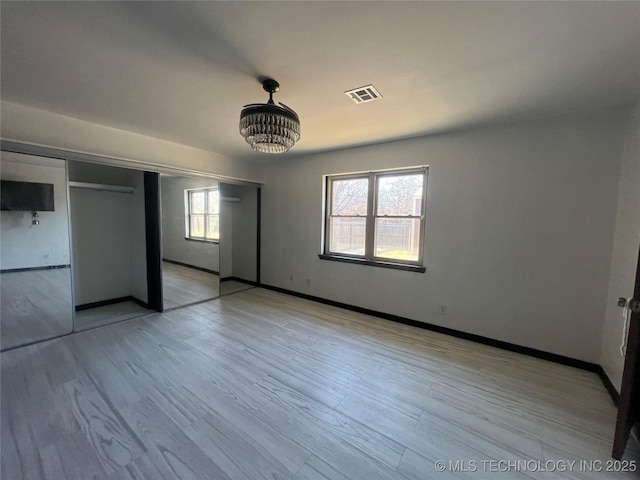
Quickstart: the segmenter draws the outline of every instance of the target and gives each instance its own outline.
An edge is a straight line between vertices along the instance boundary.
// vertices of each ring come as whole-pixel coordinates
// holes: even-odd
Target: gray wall
[[[621,308],[617,306],[617,297],[630,298],[633,294],[640,239],[640,107],[636,107],[630,113],[625,138],[620,179],[613,250],[610,275],[600,363],[615,387],[620,391],[624,361],[620,353],[624,322]]]
[[[219,247],[218,243],[191,241],[185,239],[185,205],[184,190],[189,189],[212,187],[219,186],[217,181],[205,178],[176,177],[172,176],[161,176],[162,235],[163,258],[211,270],[218,272],[220,267],[219,262]]]
[[[238,278],[251,281],[256,281],[257,233],[257,187],[232,185],[229,192],[230,196],[240,201],[236,202],[223,203],[224,207],[231,210],[232,224],[232,275]]]
[[[592,362],[600,361],[602,323],[605,314],[626,110],[618,108],[523,122],[519,124],[458,132],[322,154],[276,159],[270,164],[263,189],[262,274],[263,283],[380,311]],[[429,165],[425,253],[426,274],[339,263],[318,259],[321,247],[323,175],[327,174],[418,165]],[[438,304],[448,305],[448,316],[437,315]]]
[[[69,162],[69,179],[73,181],[134,187],[134,194],[129,194],[100,191],[70,189],[71,222],[73,245],[73,268],[76,305],[80,305],[132,295],[142,301],[147,302],[145,219],[143,172],[107,166]]]

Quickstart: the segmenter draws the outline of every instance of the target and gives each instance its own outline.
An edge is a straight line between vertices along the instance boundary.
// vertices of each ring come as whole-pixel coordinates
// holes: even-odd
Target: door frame
[[[640,421],[640,311],[634,312],[632,311],[630,317],[625,359],[618,409],[612,454],[613,458],[620,460],[624,453],[634,424]],[[639,252],[633,297],[629,307],[635,302],[640,301],[640,252]]]

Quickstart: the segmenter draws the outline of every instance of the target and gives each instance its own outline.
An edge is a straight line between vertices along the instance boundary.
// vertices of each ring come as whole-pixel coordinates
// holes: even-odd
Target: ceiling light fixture
[[[269,93],[269,101],[265,104],[252,104],[244,106],[240,116],[240,133],[253,150],[264,153],[279,154],[287,151],[300,139],[300,123],[299,118],[295,111],[283,104],[276,105],[273,100],[273,94],[279,90],[279,83],[272,79],[265,79],[262,83],[263,89]]]

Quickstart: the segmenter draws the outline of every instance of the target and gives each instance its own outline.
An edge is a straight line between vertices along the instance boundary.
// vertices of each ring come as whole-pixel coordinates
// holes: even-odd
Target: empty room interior
[[[1,477],[8,480],[121,479],[495,479],[632,479],[640,475],[640,2],[169,1],[77,2],[2,1],[0,7],[0,198]]]

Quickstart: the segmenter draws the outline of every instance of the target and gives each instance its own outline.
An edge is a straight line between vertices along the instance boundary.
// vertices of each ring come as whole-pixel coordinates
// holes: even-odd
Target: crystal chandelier
[[[269,93],[269,101],[265,104],[251,104],[244,107],[240,116],[240,133],[253,150],[264,153],[276,154],[288,151],[300,138],[300,123],[297,113],[282,103],[276,105],[273,100],[273,94],[279,90],[279,83],[272,79],[267,79],[262,82],[264,90]]]

